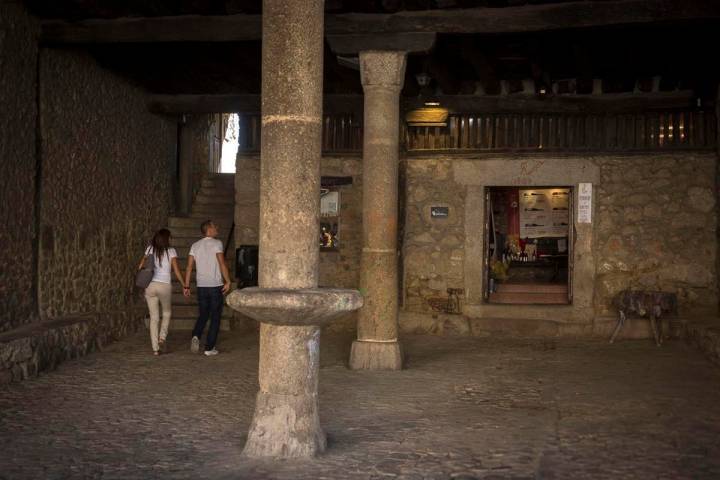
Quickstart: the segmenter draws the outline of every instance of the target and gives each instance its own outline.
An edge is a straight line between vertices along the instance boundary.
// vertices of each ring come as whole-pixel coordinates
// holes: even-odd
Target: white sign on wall
[[[519,190],[519,204],[520,238],[526,238],[564,237],[568,235],[569,211],[568,212],[569,190],[565,188],[558,188],[554,189]]]
[[[592,211],[592,183],[580,183],[578,190],[578,202],[577,219],[578,223],[591,223]]]
[[[322,217],[331,216],[338,216],[340,198],[339,200],[339,192],[335,191],[326,191],[325,193],[321,192],[321,202],[320,213]]]

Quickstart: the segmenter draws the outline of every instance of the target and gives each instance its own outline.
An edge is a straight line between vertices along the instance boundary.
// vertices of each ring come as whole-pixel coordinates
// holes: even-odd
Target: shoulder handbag
[[[135,278],[135,286],[144,289],[148,287],[151,282],[154,275],[154,271],[155,257],[154,253],[145,256],[142,268],[136,273]]]

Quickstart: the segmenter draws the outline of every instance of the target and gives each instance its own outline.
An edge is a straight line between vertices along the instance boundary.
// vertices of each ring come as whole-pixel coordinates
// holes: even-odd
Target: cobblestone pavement
[[[261,461],[244,459],[240,454],[252,414],[256,389],[257,337],[221,333],[221,355],[211,358],[190,354],[183,334],[172,331],[171,354],[156,358],[149,354],[149,342],[143,331],[96,354],[63,364],[57,371],[0,390],[0,479],[122,478],[167,478],[386,479],[559,478],[672,479],[720,478],[720,370],[682,342],[669,342],[659,349],[650,341],[623,341],[612,346],[600,341],[425,337],[404,337],[408,368],[400,372],[350,372],[344,367],[352,338],[336,335],[323,337],[321,381],[321,418],[329,438],[329,451],[313,461]]]

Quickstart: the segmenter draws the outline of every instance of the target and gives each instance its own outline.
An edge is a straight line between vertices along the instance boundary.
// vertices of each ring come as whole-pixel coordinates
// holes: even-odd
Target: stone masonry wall
[[[337,187],[340,197],[340,213],[338,221],[338,234],[339,244],[337,251],[321,251],[320,258],[319,285],[324,286],[346,288],[358,288],[359,284],[360,260],[362,245],[362,159],[354,157],[323,157],[321,163],[321,174],[328,176],[352,176],[353,184]]]
[[[260,155],[246,155],[239,151],[236,160],[235,189],[235,245],[238,247],[242,245],[259,245],[259,199],[260,177]]]
[[[210,162],[210,157],[212,153],[212,140],[215,132],[218,128],[217,122],[222,120],[222,116],[215,114],[196,114],[188,117],[188,124],[193,132],[192,157],[193,161],[192,174],[192,178],[193,198],[199,191],[203,180],[208,174]]]
[[[598,315],[614,315],[610,300],[619,291],[626,288],[653,289],[677,292],[682,315],[714,313],[717,308],[716,235],[715,154],[699,155],[677,154],[652,157],[629,157],[601,158],[597,160],[601,170],[601,182],[596,191],[598,202],[598,219],[596,237],[599,250],[595,296],[595,308]]]
[[[319,285],[347,288],[357,288],[359,284],[360,258],[362,245],[362,159],[358,157],[344,157],[323,157],[321,161],[321,174],[329,176],[352,176],[353,181],[352,185],[337,187],[340,193],[339,238],[339,247],[337,251],[322,251],[320,255],[319,274]],[[246,155],[240,152],[237,158],[235,180],[236,184],[235,231],[235,245],[258,245],[260,159],[259,155]],[[350,314],[332,325],[332,329],[355,329],[355,316]]]
[[[34,310],[33,287],[33,252],[36,160],[36,127],[37,105],[36,101],[37,77],[37,40],[39,29],[37,22],[29,17],[19,2],[0,1],[0,173],[0,246],[0,333],[32,321]]]
[[[41,54],[41,74],[42,168],[40,293],[42,314],[47,318],[83,313],[109,312],[130,308],[134,270],[153,231],[165,225],[172,199],[170,185],[177,129],[173,123],[147,112],[144,94],[117,77],[101,69],[86,55],[70,51],[43,50]]]
[[[572,307],[524,307],[508,311],[507,307],[471,309],[471,315],[515,315],[520,319],[541,318],[563,322],[596,322],[615,314],[610,302],[617,292],[626,288],[659,289],[678,293],[680,314],[684,316],[714,314],[717,310],[715,170],[716,154],[675,153],[654,155],[576,157],[565,159],[536,157],[530,162],[513,159],[513,169],[519,166],[530,182],[532,172],[523,170],[532,165],[543,169],[572,162],[576,177],[580,172],[600,171],[594,183],[594,215],[590,230],[583,230],[583,249],[592,252],[593,264],[587,267],[585,259],[575,258],[576,265],[583,261],[583,278],[574,278],[574,284],[578,290],[589,291],[588,303],[589,315],[583,314],[583,304]],[[445,156],[412,156],[403,162],[406,181],[403,290],[405,313],[441,317],[437,312],[447,298],[447,288],[466,288],[468,262],[479,263],[481,259],[466,259],[467,245],[477,240],[465,237],[466,197],[469,188],[478,196],[476,185],[485,185],[488,180],[460,178],[468,172],[486,171],[489,166],[474,170],[467,166],[475,162],[497,165],[491,168],[511,168],[500,158]],[[549,172],[542,170],[542,175],[562,185],[576,184],[574,180],[563,180],[563,171]],[[430,206],[447,206],[450,216],[446,219],[430,219]],[[488,171],[483,174],[495,178],[509,178],[515,174]],[[432,321],[420,320],[425,323],[424,331],[442,331]],[[523,177],[512,179],[512,183],[505,184],[523,186]],[[482,227],[478,222],[476,235],[483,236]],[[590,325],[589,331],[605,332]],[[544,312],[530,315],[532,309]],[[556,309],[558,315],[553,318],[552,309]]]
[[[403,305],[405,310],[420,312],[432,312],[447,304],[447,288],[464,288],[463,276],[464,246],[465,237],[464,226],[465,189],[454,181],[452,169],[452,160],[440,160],[429,158],[404,161],[402,166],[406,180],[405,203],[405,218],[403,252]],[[435,206],[448,207],[449,213],[448,218],[430,218],[430,209]]]
[[[146,313],[146,308],[139,304],[135,309],[54,319],[50,321],[30,324],[0,335],[0,385],[23,380],[36,376],[42,371],[55,369],[61,362],[79,357],[101,349],[106,345],[136,331]]]

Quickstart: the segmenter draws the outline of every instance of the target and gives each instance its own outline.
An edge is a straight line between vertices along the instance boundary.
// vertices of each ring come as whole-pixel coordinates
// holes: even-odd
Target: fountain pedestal
[[[263,366],[255,412],[244,451],[245,455],[256,457],[302,457],[313,456],[326,448],[326,438],[319,421],[317,392],[318,387],[320,328],[346,313],[360,308],[363,303],[362,295],[356,290],[311,288],[305,289],[261,288],[248,288],[232,292],[226,301],[230,307],[261,322],[260,356]]]

